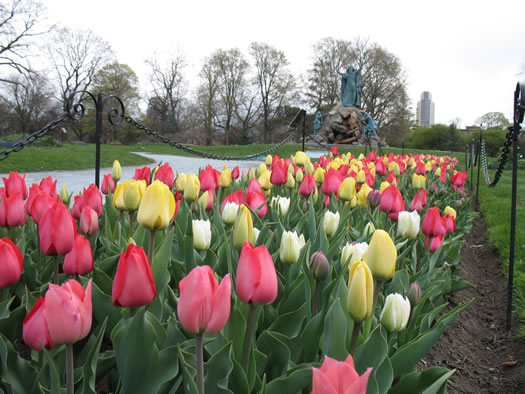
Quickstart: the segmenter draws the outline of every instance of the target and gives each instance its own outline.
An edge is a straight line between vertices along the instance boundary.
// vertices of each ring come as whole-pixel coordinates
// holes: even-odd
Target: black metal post
[[[100,149],[102,130],[102,113],[104,104],[102,99],[102,95],[99,93],[95,102],[96,112],[96,132],[95,136],[96,148],[96,152],[95,175],[95,184],[97,188],[100,186]]]
[[[402,155],[404,155],[404,141],[401,142]]]
[[[465,171],[468,171],[469,165],[469,146],[470,145],[466,144],[465,157]]]
[[[517,193],[517,178],[518,156],[518,135],[520,128],[520,124],[523,118],[523,112],[525,109],[525,99],[524,95],[525,91],[525,86],[522,87],[518,82],[514,95],[514,111],[513,134],[513,167],[512,172],[511,217],[509,261],[508,286],[507,303],[506,330],[510,331],[511,327],[512,315],[513,280],[515,241],[516,217]],[[520,92],[521,94],[521,101],[520,98]]]
[[[306,112],[304,112],[303,117],[303,125],[302,146],[302,151],[305,152],[305,145],[306,127]]]
[[[471,155],[470,159],[471,174],[470,189],[472,192],[474,188],[473,185],[473,181],[474,163],[474,157],[473,153],[474,147],[474,140],[472,140],[471,147]]]
[[[481,157],[481,153],[482,133],[482,125],[480,125],[480,133],[478,145],[477,156],[477,167],[478,165],[477,180],[476,193],[475,202],[476,200],[475,206],[475,210],[478,211],[479,209],[479,201],[478,197],[479,193],[479,181],[480,177]]]

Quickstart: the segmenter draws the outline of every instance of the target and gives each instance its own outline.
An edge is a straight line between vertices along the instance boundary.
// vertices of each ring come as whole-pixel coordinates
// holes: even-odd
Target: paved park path
[[[226,163],[232,170],[237,164],[240,170],[247,170],[252,167],[257,167],[261,161],[225,161],[200,158],[194,158],[170,155],[153,154],[147,153],[136,153],[155,160],[155,163],[149,164],[149,168],[154,168],[157,163],[169,163],[174,170],[175,176],[179,173],[197,173],[200,168],[204,168],[209,164],[221,171]],[[83,188],[87,188],[90,184],[95,182],[95,169],[87,170],[67,170],[26,173],[25,181],[28,188],[34,183],[39,183],[42,178],[49,176],[57,180],[57,191],[58,193],[64,183],[67,187],[69,192],[75,195],[81,193]],[[122,167],[122,180],[132,180],[136,169],[143,166]],[[100,172],[100,182],[102,182],[103,175],[111,172],[111,168],[102,168]],[[7,177],[9,174],[0,174],[0,177]]]

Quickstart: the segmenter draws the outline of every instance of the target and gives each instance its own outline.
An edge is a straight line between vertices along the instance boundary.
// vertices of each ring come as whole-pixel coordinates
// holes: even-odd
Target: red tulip
[[[399,212],[404,210],[405,204],[402,196],[399,190],[396,185],[391,185],[384,190],[381,194],[381,200],[379,205],[379,209],[384,212],[390,213],[394,213]]]
[[[277,281],[277,277],[273,261],[265,245],[254,248],[252,244],[245,240],[243,245],[238,263],[236,274],[236,290],[239,297],[242,301],[248,304],[257,304],[272,303],[277,296],[278,286]]]
[[[271,170],[270,181],[273,185],[282,185],[287,183],[288,177],[287,169],[279,156],[277,155],[273,157]]]
[[[268,209],[266,202],[266,198],[262,192],[247,192],[247,203],[250,208],[255,211],[260,218],[265,217],[267,213]]]
[[[420,189],[415,195],[409,206],[409,211],[414,211],[415,209],[419,214],[425,205],[426,207],[427,201],[427,194],[425,189]]]
[[[143,248],[137,246],[133,244],[129,244],[126,252],[121,254],[117,268],[113,284],[112,291],[113,305],[121,307],[132,307],[145,305],[151,303],[156,296],[156,289],[151,268]]]
[[[80,217],[79,226],[79,231],[83,234],[88,236],[97,233],[99,225],[97,213],[89,206],[85,205],[82,209]]]
[[[395,175],[394,171],[390,171],[385,179],[387,182],[391,184],[394,183],[394,179],[397,184],[397,179]]]
[[[464,172],[458,172],[453,175],[450,179],[450,183],[452,184],[454,190],[459,187],[462,192],[464,188],[464,183],[467,179],[468,175],[466,171],[462,171]]]
[[[57,201],[44,215],[41,219],[38,227],[38,231],[40,240],[40,247],[43,253],[49,256],[64,255],[70,252],[72,249],[77,230],[75,221],[68,209],[61,201]]]
[[[72,209],[72,215],[75,219],[80,220],[81,212],[84,205],[84,200],[83,195],[76,195],[78,196],[74,196],[74,201]]]
[[[100,187],[101,192],[107,195],[111,189],[111,193],[113,193],[115,188],[115,183],[113,179],[112,178],[112,174],[105,174],[103,177],[101,188]]]
[[[382,175],[383,176],[386,174],[387,168],[384,163],[379,157],[375,162],[376,174]]]
[[[51,196],[42,190],[37,184],[33,184],[30,189],[29,197],[26,202],[25,207],[25,211],[31,216],[35,223],[39,224],[41,219],[44,215],[59,199],[59,195]]]
[[[41,351],[43,346],[49,349],[53,348],[55,344],[50,336],[47,321],[45,315],[45,305],[44,298],[40,297],[30,312],[23,321],[23,339],[26,344],[36,351]]]
[[[210,189],[215,189],[213,190],[220,188],[218,183],[221,172],[215,169],[209,164],[204,170],[201,170],[199,178],[200,184],[200,188],[203,192]]]
[[[240,175],[239,171],[239,167],[237,166],[235,166],[231,173],[231,176],[233,180],[238,179]]]
[[[166,163],[156,169],[155,176],[155,180],[159,180],[165,184],[170,188],[170,191],[172,189],[175,181],[174,173],[172,167],[168,164],[170,163]]]
[[[227,202],[232,202],[238,204],[239,206],[244,204],[246,203],[246,199],[245,195],[243,191],[239,189],[225,197],[222,203],[220,211],[221,215],[223,211],[224,207]]]
[[[84,205],[80,205],[80,211],[83,207],[85,205],[89,206],[94,209],[98,216],[102,216],[103,211],[102,206],[102,195],[98,188],[92,183],[88,188],[89,189],[84,189],[82,196]]]
[[[336,145],[335,145],[333,146],[332,146],[331,150],[330,150],[332,154],[334,157],[338,155],[338,149]]]
[[[439,249],[440,246],[443,240],[443,237],[441,236],[435,236],[437,237],[432,237],[430,240],[430,250],[432,253]],[[429,247],[429,237],[426,237],[425,247],[428,249]]]
[[[425,215],[421,228],[423,233],[428,237],[444,236],[447,231],[444,223],[441,217],[440,212],[438,207],[433,207],[428,209],[427,213]]]
[[[0,238],[0,289],[5,288],[17,282],[21,275],[23,268],[23,257],[19,248],[8,238]]]
[[[377,158],[377,155],[375,151],[370,151],[367,157],[367,159],[371,162],[375,162]]]
[[[0,188],[0,226],[5,227],[14,227],[27,222],[26,213],[24,207],[24,201],[21,193],[18,189],[14,189],[9,196],[6,195],[6,191],[4,188]]]
[[[81,235],[77,234],[74,241],[73,249],[69,253],[65,255],[63,267],[64,272],[69,275],[85,275],[93,270],[93,258],[92,249],[89,240],[85,238]]]
[[[67,343],[73,343],[86,337],[91,329],[92,321],[92,312],[91,279],[88,283],[86,290],[74,279],[59,286],[51,283],[45,295],[45,304],[44,313],[47,323],[51,339],[56,343],[60,344]]]
[[[315,180],[311,174],[306,174],[303,179],[303,180],[300,185],[298,190],[299,194],[300,194],[305,197],[309,197],[312,193],[314,193],[317,188],[317,185]]]
[[[39,185],[42,190],[48,194],[53,197],[57,194],[56,190],[57,180],[53,180],[51,176],[49,176],[42,179]]]
[[[316,368],[312,368],[312,394],[365,394],[367,390],[368,381],[372,368],[368,368],[363,375],[359,376],[355,369],[353,359],[350,354],[344,362],[333,359],[326,355],[320,369]]]
[[[197,266],[186,276],[179,283],[180,295],[177,307],[177,313],[181,324],[186,330],[196,334],[205,332],[208,333],[214,333],[222,329],[225,325],[229,317],[230,312],[231,292],[231,282],[229,273],[224,277],[220,285],[215,278],[212,269],[208,266]]]
[[[147,166],[146,166],[142,168],[138,168],[135,170],[135,174],[133,178],[135,180],[144,180],[146,183],[146,185],[149,185],[150,181],[151,169]]]
[[[324,177],[324,180],[322,186],[322,191],[325,195],[330,196],[333,192],[336,196],[338,194],[339,188],[343,180],[343,178],[337,170],[330,168]],[[303,180],[304,182],[304,177]]]
[[[16,189],[20,192],[24,201],[28,195],[28,190],[25,181],[25,173],[23,177],[16,172],[10,172],[8,178],[3,178],[4,184],[5,184],[6,192],[7,196],[10,196]]]
[[[443,218],[444,224],[446,228],[447,232],[451,233],[455,232],[456,228],[456,222],[454,217],[450,215],[445,215]]]
[[[253,192],[262,192],[262,190],[261,186],[259,182],[256,178],[253,178],[249,181],[248,186],[246,192],[246,193]]]

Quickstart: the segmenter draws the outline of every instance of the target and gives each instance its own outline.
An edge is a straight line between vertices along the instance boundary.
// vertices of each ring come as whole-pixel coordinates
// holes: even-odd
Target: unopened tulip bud
[[[225,168],[221,173],[218,183],[221,188],[226,188],[230,186],[232,181],[232,177],[229,168]]]
[[[355,261],[351,266],[349,272],[349,280],[347,304],[348,311],[353,320],[357,322],[362,322],[372,315],[373,309],[373,300],[374,284],[372,275],[370,270],[366,263],[362,261]]]
[[[62,201],[65,205],[69,207],[69,205],[71,197],[72,194],[69,194],[67,188],[68,187],[64,184],[61,189],[60,193],[59,194],[60,201]]]
[[[381,229],[377,229],[374,233],[370,242],[369,246],[363,256],[363,259],[370,269],[375,280],[384,281],[392,278],[395,272],[397,256],[397,250],[392,240],[387,232]]]
[[[341,254],[341,265],[346,263],[349,258],[350,260],[350,266],[354,262],[362,259],[363,254],[364,254],[368,247],[368,243],[364,242],[359,243],[353,242],[351,243],[347,243],[343,248]]]
[[[184,199],[189,202],[192,202],[197,200],[199,196],[200,188],[200,182],[198,177],[194,174],[189,174],[187,178],[186,182],[184,186]]]
[[[198,250],[205,250],[209,249],[211,242],[211,225],[209,220],[192,220],[193,242],[194,248]]]
[[[381,195],[379,191],[380,190],[373,189],[368,193],[367,200],[368,205],[373,209],[379,206],[381,199]]]
[[[266,160],[265,161],[267,166],[271,166],[273,161],[273,160],[272,156],[268,154],[266,157]]]
[[[298,171],[296,173],[295,178],[297,183],[300,184],[304,178],[304,174],[302,170],[303,169],[298,169]]]
[[[421,296],[421,289],[419,285],[417,283],[413,282],[414,283],[411,283],[407,292],[406,295],[412,307],[414,307],[419,303]]]
[[[241,249],[245,241],[251,242],[253,235],[253,222],[252,218],[251,213],[247,206],[243,204],[239,207],[239,212],[235,220],[233,230],[233,243],[235,248],[239,250]]]
[[[230,225],[234,223],[237,216],[237,214],[239,210],[239,204],[232,202],[226,202],[223,209],[221,217],[223,222],[226,224]]]
[[[437,185],[435,184],[430,184],[428,188],[429,192],[434,193],[437,191]]]
[[[187,177],[185,173],[179,173],[176,179],[176,183],[175,181],[177,191],[182,193],[184,192],[184,188],[187,180]]]
[[[293,176],[293,171],[292,173],[288,172],[288,178],[286,184],[285,183],[286,188],[291,189],[293,189],[294,188],[296,183],[295,180]]]
[[[339,212],[333,213],[331,211],[327,211],[324,215],[323,220],[323,227],[327,236],[330,236],[335,233],[338,227],[339,227],[340,217]]]
[[[304,235],[299,236],[296,232],[285,231],[282,235],[280,246],[280,258],[283,263],[288,264],[295,264],[299,257],[302,248],[305,244]]]
[[[114,160],[111,176],[114,182],[118,182],[121,178],[122,173],[121,166],[118,160]]]
[[[313,276],[316,281],[321,281],[327,278],[330,273],[331,267],[326,257],[322,251],[313,253],[310,259],[309,266]]]
[[[295,164],[299,166],[303,166],[306,164],[307,158],[306,154],[304,152],[300,151],[297,151],[295,157]]]

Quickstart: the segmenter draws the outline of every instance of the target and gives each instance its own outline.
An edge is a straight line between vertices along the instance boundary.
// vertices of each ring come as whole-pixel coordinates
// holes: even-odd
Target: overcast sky
[[[360,37],[380,45],[398,57],[407,73],[409,98],[414,112],[422,91],[430,91],[435,105],[435,121],[447,124],[460,117],[462,126],[473,124],[477,118],[488,112],[503,112],[511,121],[513,93],[517,80],[525,80],[525,74],[517,75],[525,66],[524,0],[501,0],[496,2],[463,0],[447,1],[384,1],[380,0],[312,2],[308,1],[272,0],[261,1],[235,0],[166,1],[92,0],[81,3],[69,0],[45,0],[49,22],[61,24],[71,28],[90,29],[110,43],[119,62],[127,64],[137,73],[142,87],[147,87],[147,68],[143,61],[156,52],[161,58],[179,50],[184,54],[188,65],[186,72],[186,78],[195,80],[204,58],[217,49],[240,48],[247,56],[249,43],[256,41],[264,42],[284,52],[295,74],[304,73],[309,68],[313,45],[323,37],[350,40]]]

